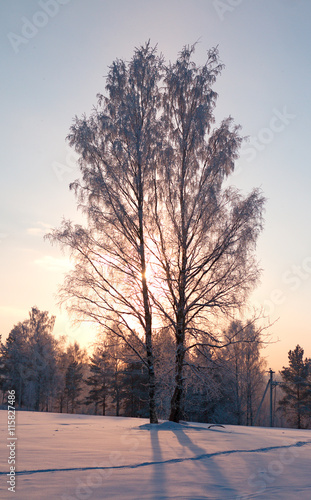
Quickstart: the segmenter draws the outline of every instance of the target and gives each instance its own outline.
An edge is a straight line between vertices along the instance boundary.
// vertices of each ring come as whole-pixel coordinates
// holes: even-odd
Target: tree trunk
[[[115,381],[116,399],[116,416],[119,416],[120,408],[120,396],[118,376],[118,362],[116,362],[115,369]]]
[[[35,407],[35,411],[39,411],[40,403],[40,392],[41,386],[40,381],[38,381],[36,389],[36,394]]]
[[[175,387],[173,395],[171,399],[171,409],[169,419],[171,421],[178,423],[182,417],[183,413],[183,366],[185,353],[184,349],[183,340],[180,336],[177,346],[175,364]]]
[[[139,227],[140,249],[141,268],[142,276],[142,292],[144,309],[145,325],[146,350],[148,370],[149,392],[149,415],[150,423],[157,424],[158,422],[156,408],[155,391],[156,383],[154,369],[154,359],[152,345],[152,323],[151,308],[149,300],[149,295],[146,277],[146,268],[145,249],[143,225],[143,196],[141,180],[141,170],[139,167],[139,195],[140,199],[139,204]]]
[[[252,393],[251,389],[248,385],[247,403],[247,425],[253,426],[253,408]]]
[[[158,424],[158,421],[156,407],[155,393],[156,385],[155,375],[154,368],[154,360],[152,351],[151,334],[151,330],[148,336],[146,331],[146,345],[147,355],[148,371],[149,393],[149,413],[150,423]]]
[[[297,388],[297,428],[300,429],[301,429],[301,418],[300,401],[300,388],[298,383]]]
[[[241,425],[242,423],[241,419],[242,415],[241,408],[241,401],[240,386],[239,367],[238,360],[236,357],[235,362],[235,383],[236,401],[236,405],[237,421],[237,425]]]

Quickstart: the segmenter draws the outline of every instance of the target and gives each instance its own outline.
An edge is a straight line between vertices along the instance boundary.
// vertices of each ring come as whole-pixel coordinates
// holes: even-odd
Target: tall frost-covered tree
[[[149,381],[149,403],[150,421],[156,423],[154,359],[152,345],[152,313],[146,273],[147,264],[145,230],[152,175],[161,150],[157,115],[160,104],[159,80],[162,63],[155,50],[147,45],[135,50],[132,60],[128,63],[117,59],[110,68],[106,86],[107,96],[98,95],[98,104],[89,118],[76,118],[69,135],[69,142],[80,155],[81,178],[71,185],[88,220],[87,228],[72,225],[69,221],[65,221],[61,229],[53,232],[53,239],[70,248],[76,263],[74,271],[68,275],[63,288],[63,296],[70,299],[70,310],[79,315],[92,319],[117,336],[127,339],[127,333],[143,335],[146,354],[142,359],[148,371]]]
[[[216,334],[214,322],[215,316],[227,316],[244,305],[248,294],[258,281],[258,269],[253,255],[257,238],[262,226],[263,197],[257,189],[245,197],[232,187],[224,188],[224,182],[233,171],[242,139],[231,117],[223,120],[220,126],[214,128],[214,111],[217,95],[212,88],[222,68],[217,49],[210,50],[205,64],[199,68],[192,60],[195,46],[183,48],[176,62],[165,67],[162,120],[165,133],[162,150],[163,154],[154,176],[154,216],[149,236],[153,243],[156,277],[153,289],[161,289],[161,294],[153,294],[153,299],[164,320],[174,328],[176,345],[175,374],[175,387],[171,402],[170,420],[178,422],[182,414],[183,384],[183,370],[186,351],[201,344],[216,347],[223,344]]]
[[[258,272],[253,253],[262,222],[263,197],[257,189],[244,198],[235,188],[224,188],[224,182],[233,171],[242,139],[230,116],[215,128],[214,110],[217,96],[212,87],[222,69],[217,49],[210,50],[204,66],[197,66],[193,61],[194,47],[185,47],[174,64],[165,65],[163,58],[148,44],[135,50],[129,63],[117,59],[109,69],[105,96],[99,94],[97,106],[89,117],[76,118],[68,139],[80,156],[81,179],[71,185],[87,218],[87,227],[82,227],[65,220],[63,226],[50,235],[51,239],[71,249],[76,268],[66,276],[61,296],[74,314],[96,321],[108,332],[123,339],[147,368],[149,384],[149,413],[151,422],[157,423],[153,339],[154,325],[174,332],[175,346],[175,385],[171,403],[170,419],[178,422],[182,414],[183,386],[183,370],[186,352],[198,345],[220,346],[222,340],[213,329],[213,318],[220,314],[227,315],[244,304],[248,294],[257,281]]]

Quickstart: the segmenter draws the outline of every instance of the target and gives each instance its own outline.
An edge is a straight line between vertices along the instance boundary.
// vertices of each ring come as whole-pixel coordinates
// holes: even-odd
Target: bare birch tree
[[[176,348],[175,371],[175,388],[171,402],[170,420],[178,422],[182,414],[183,380],[183,368],[186,351],[202,343],[213,347],[222,345],[221,339],[213,328],[213,320],[218,314],[227,315],[244,305],[248,294],[258,281],[258,271],[254,256],[255,243],[262,226],[262,214],[264,199],[257,188],[244,198],[234,187],[223,188],[224,181],[234,170],[234,165],[242,139],[231,117],[224,120],[218,128],[211,129],[214,122],[214,111],[217,95],[212,88],[217,76],[222,69],[217,49],[210,50],[205,64],[201,67],[196,66],[192,59],[194,50],[194,46],[184,48],[175,63],[166,67],[164,82],[163,109],[163,121],[165,132],[162,161],[154,175],[154,216],[148,237],[153,242],[156,280],[153,289],[161,291],[160,295],[154,292],[153,300],[162,317],[175,331]]]
[[[127,334],[140,334],[139,339],[144,342],[146,355],[142,360],[147,367],[149,378],[149,400],[150,422],[156,423],[154,358],[152,347],[152,314],[146,272],[147,261],[145,238],[145,220],[148,209],[148,200],[151,175],[160,150],[160,138],[157,114],[160,104],[159,86],[161,59],[148,43],[136,50],[129,64],[117,59],[110,68],[106,88],[108,96],[98,95],[98,104],[89,118],[76,119],[68,137],[70,145],[79,153],[82,178],[71,185],[88,220],[87,229],[65,220],[62,227],[51,234],[50,238],[71,249],[76,268],[67,275],[61,294],[74,314],[94,320],[106,330],[129,341]]]

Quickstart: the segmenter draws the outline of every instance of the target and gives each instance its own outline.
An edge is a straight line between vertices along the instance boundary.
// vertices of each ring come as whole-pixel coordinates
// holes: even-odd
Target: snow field
[[[1,456],[0,499],[30,500],[34,499],[71,500],[127,499],[132,500],[245,500],[250,499],[311,500],[311,476],[310,471],[311,449],[311,430],[275,429],[230,426],[208,428],[207,424],[161,422],[158,426],[149,424],[146,419],[25,412],[17,412],[16,471],[16,493],[8,491],[6,482],[8,470],[7,425],[7,413],[4,409],[0,412],[1,432]]]

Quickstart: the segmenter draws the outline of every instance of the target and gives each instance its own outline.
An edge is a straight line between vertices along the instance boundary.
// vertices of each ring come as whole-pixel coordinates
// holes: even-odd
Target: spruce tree
[[[67,348],[67,355],[68,363],[65,375],[65,387],[64,391],[66,399],[67,405],[67,413],[69,413],[69,408],[71,413],[74,413],[75,409],[82,403],[78,399],[82,391],[83,375],[83,363],[85,355],[85,352],[80,349],[80,348],[76,341],[75,343]]]
[[[289,421],[295,425],[299,430],[307,425],[306,418],[311,416],[310,383],[309,379],[311,372],[310,359],[303,359],[304,353],[304,349],[298,345],[294,350],[290,350],[288,354],[289,366],[282,369],[280,373],[283,380],[282,389],[285,393],[284,397],[280,402],[280,407],[284,412]]]
[[[90,375],[85,382],[90,388],[89,393],[85,400],[86,405],[94,404],[95,408],[95,414],[98,415],[98,408],[101,407],[102,411],[101,410],[102,416],[106,414],[108,390],[109,390],[109,381],[111,377],[111,371],[108,360],[108,354],[103,350],[97,348],[91,357],[89,363]]]

